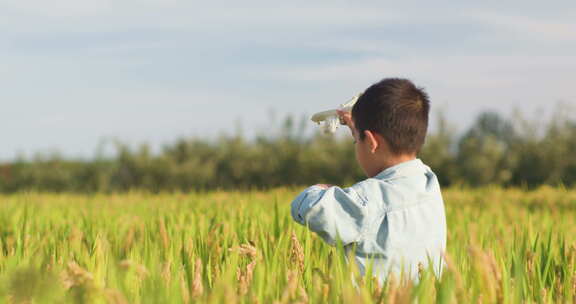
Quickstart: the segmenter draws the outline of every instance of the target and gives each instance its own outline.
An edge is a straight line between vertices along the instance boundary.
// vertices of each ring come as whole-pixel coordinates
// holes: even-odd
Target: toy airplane
[[[340,105],[338,109],[329,110],[316,113],[311,118],[312,121],[320,125],[320,127],[325,133],[330,134],[335,133],[338,127],[341,123],[338,115],[337,110],[346,111],[351,111],[353,106],[357,101],[360,96],[361,95],[357,95],[350,100],[344,104]]]

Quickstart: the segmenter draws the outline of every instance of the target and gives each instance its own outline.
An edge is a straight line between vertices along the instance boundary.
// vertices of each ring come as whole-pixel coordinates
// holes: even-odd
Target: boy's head
[[[387,78],[369,87],[361,96],[352,109],[352,119],[354,123],[357,158],[367,175],[374,176],[382,170],[397,163],[415,158],[424,143],[427,131],[429,110],[430,106],[428,96],[422,89],[417,87],[409,80],[397,78]]]

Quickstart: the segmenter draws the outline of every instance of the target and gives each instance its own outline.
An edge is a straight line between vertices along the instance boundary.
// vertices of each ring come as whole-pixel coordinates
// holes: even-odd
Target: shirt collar
[[[425,172],[427,167],[419,158],[417,158],[412,160],[403,162],[388,168],[382,171],[373,178],[379,179],[388,179],[394,177],[406,176]]]

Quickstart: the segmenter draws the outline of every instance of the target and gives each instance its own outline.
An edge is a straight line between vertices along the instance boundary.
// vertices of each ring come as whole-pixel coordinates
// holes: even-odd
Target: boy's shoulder
[[[405,207],[427,199],[441,197],[440,188],[436,176],[428,166],[418,160],[417,162],[387,169],[375,176],[358,182],[351,187],[364,200],[370,204],[380,204],[384,210],[390,210]]]

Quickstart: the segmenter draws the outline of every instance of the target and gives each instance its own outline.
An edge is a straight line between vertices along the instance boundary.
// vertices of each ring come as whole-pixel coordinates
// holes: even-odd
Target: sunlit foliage
[[[331,303],[459,303],[574,303],[576,299],[576,191],[546,187],[531,191],[491,187],[478,189],[452,188],[444,191],[448,224],[448,265],[442,278],[435,278],[429,270],[422,269],[419,284],[413,284],[391,279],[381,286],[368,276],[360,278],[352,264],[345,263],[341,248],[329,247],[306,229],[294,223],[289,216],[289,203],[298,190],[284,188],[268,191],[228,191],[158,194],[139,192],[85,195],[25,193],[0,196],[0,303]]]

